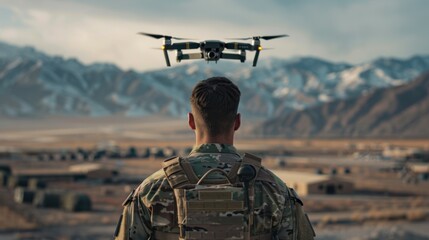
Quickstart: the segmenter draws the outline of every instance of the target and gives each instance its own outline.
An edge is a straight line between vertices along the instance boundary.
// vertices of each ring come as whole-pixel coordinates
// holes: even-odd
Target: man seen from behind
[[[192,112],[188,114],[188,124],[195,134],[195,145],[189,156],[168,159],[163,162],[163,168],[145,179],[136,190],[131,193],[124,203],[124,209],[115,233],[115,239],[121,240],[158,239],[258,239],[262,240],[281,239],[313,239],[315,235],[307,216],[302,209],[302,202],[293,190],[288,188],[284,182],[260,164],[261,159],[250,154],[240,155],[234,146],[234,135],[241,125],[241,115],[237,112],[241,93],[237,86],[225,77],[214,77],[199,82],[193,89],[190,101]]]

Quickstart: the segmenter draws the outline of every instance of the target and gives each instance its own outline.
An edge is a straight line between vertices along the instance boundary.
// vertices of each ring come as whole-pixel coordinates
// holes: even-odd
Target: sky
[[[123,68],[144,71],[164,68],[165,62],[161,51],[152,49],[161,47],[162,41],[141,36],[136,32],[158,33],[201,40],[216,39],[221,40],[234,37],[248,37],[258,35],[287,34],[291,37],[262,42],[262,46],[275,49],[261,52],[260,60],[270,57],[285,58],[304,56],[313,56],[339,62],[359,63],[372,60],[379,57],[389,57],[406,58],[418,54],[429,54],[429,32],[426,26],[429,1],[425,0],[261,0],[219,0],[215,1],[195,0],[74,0],[0,0],[0,41],[20,46],[32,46],[49,54],[76,58],[85,63],[104,62],[111,62]],[[248,53],[248,65],[251,61],[252,53]],[[175,53],[170,51],[170,59],[174,59]]]

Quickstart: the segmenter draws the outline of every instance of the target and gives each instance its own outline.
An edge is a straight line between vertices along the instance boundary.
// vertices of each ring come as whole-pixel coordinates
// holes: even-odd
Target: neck
[[[195,142],[196,146],[198,146],[202,144],[215,143],[226,144],[233,145],[234,139],[234,133],[215,136],[210,136],[209,134],[205,134],[197,131],[194,133],[196,134],[195,138],[196,136]]]

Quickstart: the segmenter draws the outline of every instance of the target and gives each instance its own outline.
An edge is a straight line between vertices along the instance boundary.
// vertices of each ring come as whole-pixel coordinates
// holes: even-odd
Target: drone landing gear
[[[241,50],[240,53],[241,57],[240,62],[243,63],[245,62],[246,58],[246,54],[245,50]]]
[[[167,50],[165,48],[163,51],[166,63],[166,64],[169,68],[171,66]]]
[[[255,53],[254,59],[253,62],[253,66],[254,68],[257,64],[258,59],[260,50],[258,48]]]

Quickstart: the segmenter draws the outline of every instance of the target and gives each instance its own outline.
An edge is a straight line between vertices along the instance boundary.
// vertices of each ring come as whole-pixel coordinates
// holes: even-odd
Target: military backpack
[[[254,182],[261,168],[261,159],[255,156],[246,153],[241,161],[232,166],[231,170],[227,173],[220,169],[215,168],[208,171],[199,179],[194,172],[190,163],[179,157],[168,159],[163,162],[163,169],[170,185],[173,189],[176,201],[177,209],[177,218],[180,231],[179,236],[179,240],[190,239],[188,240],[205,239],[209,240],[232,239],[249,239],[272,240],[272,234],[264,234],[256,236],[250,235],[253,218],[252,219],[254,192]],[[216,178],[212,177],[217,174]]]

